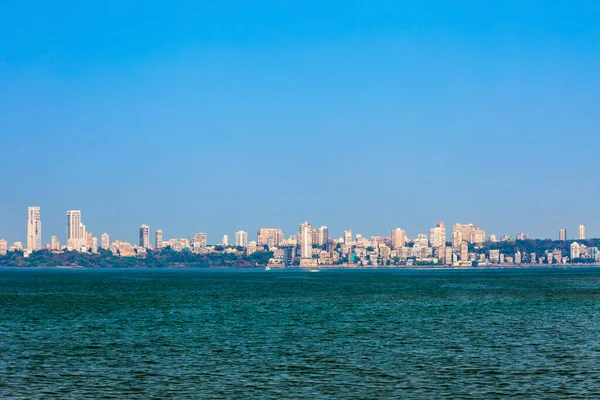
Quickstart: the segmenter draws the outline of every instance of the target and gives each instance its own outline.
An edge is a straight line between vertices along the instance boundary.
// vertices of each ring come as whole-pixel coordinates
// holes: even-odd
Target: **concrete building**
[[[0,241],[0,255],[5,256],[7,253],[8,249],[8,245],[6,240],[2,239]]]
[[[160,230],[156,230],[155,235],[155,249],[159,250],[163,248],[163,234],[162,230],[158,229]]]
[[[51,239],[51,250],[60,250],[60,244],[59,240],[57,236],[52,236]]]
[[[465,241],[464,240],[461,244],[460,249],[460,260],[463,261],[468,261],[469,259],[469,252],[468,243]]]
[[[345,230],[344,233],[344,244],[345,246],[349,246],[352,244],[353,240],[352,230]]]
[[[472,224],[464,225],[466,224],[455,224],[453,227],[453,246],[457,247],[461,245],[462,241],[465,241],[469,243],[475,243],[480,244],[486,241],[486,235],[485,231],[477,227]]]
[[[222,241],[222,246],[226,246],[225,247],[229,246],[229,244],[228,235],[224,235]]]
[[[312,247],[313,242],[312,241],[312,226],[308,222],[304,222],[300,227],[298,238],[298,244],[300,253],[300,257],[304,259],[311,259],[313,254]]]
[[[398,249],[406,246],[407,239],[406,232],[399,228],[397,228],[391,231],[391,240],[392,248],[394,249]]]
[[[110,244],[109,237],[108,233],[103,233],[101,237],[101,248],[105,250],[109,250],[110,248]]]
[[[585,240],[586,238],[586,229],[585,225],[579,225],[578,229],[579,233],[579,240]]]
[[[42,225],[41,220],[40,207],[29,207],[28,210],[27,242],[27,249],[29,252],[41,250],[42,248]]]
[[[570,258],[572,262],[575,259],[580,258],[580,246],[577,242],[573,242],[570,247]]]
[[[81,211],[77,210],[68,210],[66,215],[67,219],[66,223],[67,233],[67,249],[71,251],[81,251],[86,248],[87,242],[87,237],[85,225],[82,222],[82,218]]]
[[[524,233],[518,233],[516,236],[516,240],[520,241],[524,241],[529,239],[528,235]]]
[[[282,230],[278,228],[260,228],[257,232],[257,245],[260,246],[278,247],[283,245],[284,241],[284,238]]]
[[[559,230],[559,241],[566,241],[567,239],[567,230],[563,228]]]
[[[329,236],[328,227],[326,226],[321,226],[317,231],[317,239],[316,244],[320,246],[322,246],[326,245],[329,240]]]
[[[235,235],[235,243],[236,247],[240,247],[244,248],[244,249],[248,247],[248,236],[247,232],[243,231],[237,231]]]
[[[92,253],[98,253],[98,238],[96,237],[92,237],[91,250]]]
[[[496,249],[492,249],[494,250],[489,250],[489,256],[490,262],[497,264],[500,262],[500,250]]]
[[[150,247],[150,229],[148,225],[144,224],[139,228],[139,246],[147,249],[148,248]]]
[[[433,248],[441,247],[446,245],[446,230],[443,222],[438,222],[435,227],[430,229],[429,239],[432,247]]]
[[[192,239],[191,242],[193,252],[198,253],[204,251],[207,246],[207,234],[203,232],[198,232],[200,233],[195,234]]]

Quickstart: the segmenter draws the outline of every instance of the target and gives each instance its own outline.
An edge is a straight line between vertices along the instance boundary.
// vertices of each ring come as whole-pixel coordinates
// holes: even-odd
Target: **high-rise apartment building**
[[[5,255],[7,254],[8,248],[7,241],[3,239],[1,240],[0,241],[0,255],[4,256]]]
[[[565,228],[559,230],[559,241],[566,241],[567,236],[567,232]]]
[[[570,247],[570,255],[571,261],[580,257],[580,246],[577,242],[573,242]]]
[[[109,234],[107,233],[103,233],[101,237],[101,248],[105,250],[109,250],[110,246]]]
[[[159,250],[163,248],[163,234],[162,230],[158,229],[160,230],[156,230],[155,235],[155,249]]]
[[[431,247],[435,248],[445,246],[446,242],[446,230],[443,222],[438,222],[435,227],[430,229],[430,239]]]
[[[476,243],[480,244],[486,241],[486,235],[485,231],[477,227],[472,224],[464,225],[466,224],[455,224],[453,227],[452,236],[453,246],[457,247],[461,246],[462,242],[465,241],[469,243]]]
[[[277,228],[260,228],[257,232],[257,244],[260,246],[278,247],[283,245],[284,239],[283,233],[281,229]]]
[[[248,236],[247,232],[243,231],[237,231],[235,235],[235,243],[236,247],[240,247],[244,248],[244,249],[248,247]]]
[[[326,245],[329,240],[329,236],[328,227],[326,226],[321,226],[317,231],[317,239],[316,244],[320,246]]]
[[[586,229],[585,225],[579,225],[579,229],[578,227],[579,233],[579,240],[585,240],[586,238]]]
[[[81,232],[82,234],[81,227],[82,223],[81,218],[81,211],[77,210],[68,210],[67,213],[67,241],[77,239],[82,239]]]
[[[406,236],[406,232],[399,228],[397,228],[391,231],[391,238],[392,246],[394,249],[398,249],[406,246],[407,237]]]
[[[222,245],[225,246],[229,246],[229,244],[228,235],[224,235],[222,241]]]
[[[144,224],[139,228],[139,246],[147,249],[148,248],[150,247],[150,229],[148,225]]]
[[[344,245],[349,246],[351,245],[353,241],[352,232],[351,230],[345,230],[344,233]]]
[[[305,259],[312,258],[312,226],[308,222],[304,222],[306,223],[301,224],[298,238],[298,244],[300,251],[300,257]]]
[[[93,236],[91,232],[86,232],[86,250],[90,249],[92,248]]]
[[[51,250],[60,250],[60,244],[59,240],[57,236],[52,236],[51,239]]]
[[[203,232],[198,232],[200,233],[195,234],[192,239],[192,248],[195,253],[199,253],[203,251],[207,246],[207,234]]]
[[[92,237],[91,245],[91,249],[92,253],[98,253],[98,238],[96,237]]]
[[[40,207],[28,207],[28,216],[27,239],[27,250],[31,252],[41,250],[42,246],[42,235],[41,231],[42,227],[41,222]]]

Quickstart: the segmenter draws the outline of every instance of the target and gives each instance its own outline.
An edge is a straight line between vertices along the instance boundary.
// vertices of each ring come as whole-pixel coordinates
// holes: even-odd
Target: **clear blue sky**
[[[40,2],[4,0],[0,5],[0,166],[2,185],[0,200],[0,238],[25,241],[27,205],[42,206],[44,243],[56,234],[64,242],[66,209],[81,209],[88,229],[98,235],[107,230],[114,239],[135,241],[139,224],[164,229],[165,238],[187,236],[206,230],[211,243],[242,228],[253,236],[260,226],[280,226],[288,237],[306,219],[314,225],[327,225],[336,237],[345,229],[371,236],[402,226],[412,237],[440,221],[474,223],[492,233],[513,235],[522,231],[538,237],[555,237],[562,226],[573,236],[579,223],[587,224],[589,235],[600,236],[598,157],[600,145],[600,1],[459,1],[341,0],[133,2],[125,0]]]

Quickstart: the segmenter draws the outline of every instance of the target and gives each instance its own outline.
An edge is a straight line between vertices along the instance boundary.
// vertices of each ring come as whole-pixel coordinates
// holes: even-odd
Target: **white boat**
[[[265,270],[267,271],[271,270],[271,267],[270,266],[266,266]]]

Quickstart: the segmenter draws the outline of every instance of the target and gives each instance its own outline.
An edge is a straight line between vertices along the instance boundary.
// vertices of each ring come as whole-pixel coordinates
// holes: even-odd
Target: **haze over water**
[[[141,398],[335,398],[467,398],[486,399],[509,395],[527,398],[593,397],[600,394],[600,271],[595,269],[561,270],[431,271],[382,270],[370,271],[335,270],[312,273],[302,271],[178,270],[145,271],[129,270],[0,270],[0,397],[50,397],[91,398],[101,396]]]

